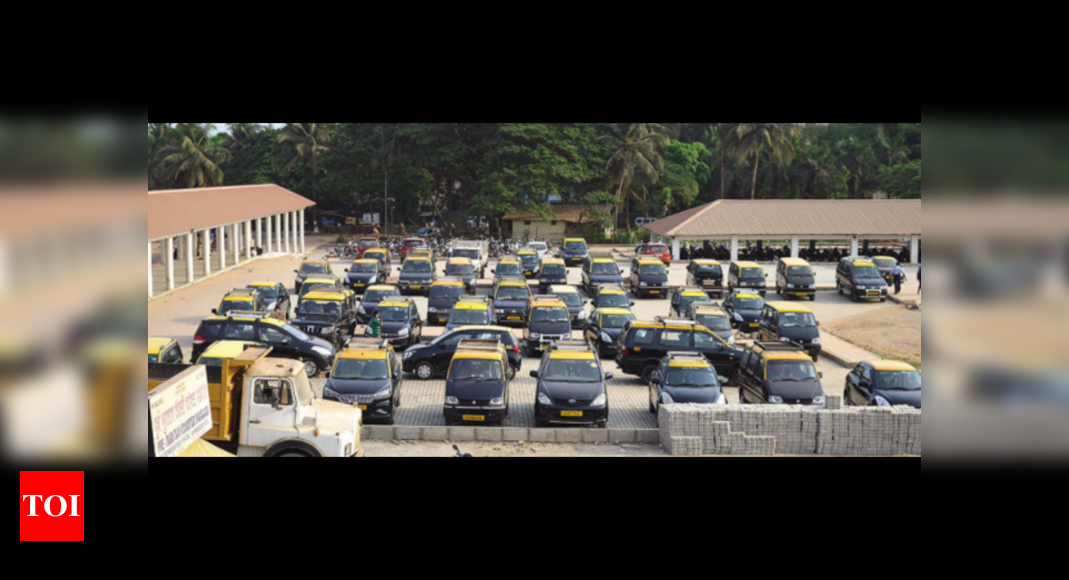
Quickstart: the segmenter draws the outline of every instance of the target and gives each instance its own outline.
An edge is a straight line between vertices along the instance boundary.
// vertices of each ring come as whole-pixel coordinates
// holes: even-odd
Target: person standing
[[[897,263],[892,271],[893,280],[895,288],[895,295],[899,294],[901,289],[901,285],[904,280],[905,276],[905,272],[898,263]]]
[[[918,266],[918,273],[917,271],[918,277],[918,290],[917,294],[921,294],[921,266]]]
[[[378,338],[381,332],[381,315],[377,310],[370,321],[369,326],[371,330],[373,337]]]

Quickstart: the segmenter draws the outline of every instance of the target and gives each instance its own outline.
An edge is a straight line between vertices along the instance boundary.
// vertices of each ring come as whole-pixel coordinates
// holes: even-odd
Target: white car
[[[539,260],[545,259],[551,257],[551,253],[546,243],[542,242],[531,242],[527,244],[528,248],[535,250],[538,256]]]

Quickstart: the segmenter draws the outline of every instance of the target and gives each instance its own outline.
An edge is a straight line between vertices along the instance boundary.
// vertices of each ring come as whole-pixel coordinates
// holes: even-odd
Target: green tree
[[[654,190],[651,198],[645,207],[647,218],[652,211],[657,217],[662,217],[671,210],[680,211],[687,209],[693,205],[698,196],[701,185],[709,181],[711,177],[711,170],[707,162],[711,159],[711,153],[705,145],[699,142],[686,143],[674,141],[665,147],[666,157],[666,164],[661,174],[659,182],[660,187]]]
[[[850,135],[839,141],[835,146],[838,164],[846,168],[850,176],[850,180],[853,184],[853,198],[858,199],[862,181],[874,177],[879,163],[873,151],[873,142],[860,139],[857,135]]]
[[[279,152],[283,161],[283,171],[288,172],[299,162],[307,163],[310,167],[311,185],[313,201],[317,202],[315,183],[317,171],[317,158],[328,149],[325,145],[331,142],[331,135],[326,124],[306,123],[290,123],[278,133],[277,142]],[[316,230],[318,227],[318,202],[314,220]]]
[[[659,178],[659,172],[664,165],[664,146],[670,142],[669,130],[658,124],[631,124],[626,132],[614,125],[609,126],[613,134],[606,136],[612,140],[615,151],[605,164],[609,173],[610,182],[617,191],[617,207],[626,200],[633,198],[641,201],[640,195],[646,191],[642,182],[656,184]],[[624,218],[629,232],[631,229],[629,205]],[[618,222],[614,215],[614,224]]]
[[[180,123],[174,130],[175,134],[168,139],[168,144],[157,153],[158,166],[160,171],[159,180],[165,187],[184,188],[219,186],[223,184],[223,173],[219,166],[231,158],[230,152],[220,147],[211,147],[209,134],[214,128],[214,124]]]
[[[921,159],[889,167],[883,165],[877,169],[877,183],[880,189],[887,193],[890,198],[913,199],[921,199]]]
[[[737,148],[740,160],[749,157],[754,157],[754,165],[753,182],[751,190],[751,199],[755,199],[758,166],[761,152],[766,152],[772,158],[784,165],[790,165],[796,153],[791,139],[797,134],[797,129],[790,123],[748,123],[739,125],[735,132],[739,135]]]
[[[248,123],[231,123],[229,133],[225,134],[219,146],[228,149],[232,154],[236,154],[246,150],[252,147],[252,136],[263,129],[263,125]]]

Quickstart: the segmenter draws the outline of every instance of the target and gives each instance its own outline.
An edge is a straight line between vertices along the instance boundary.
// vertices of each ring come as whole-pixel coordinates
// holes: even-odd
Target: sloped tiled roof
[[[651,232],[669,237],[698,238],[714,236],[775,235],[921,235],[921,200],[720,200],[679,213],[645,225]]]
[[[200,229],[258,218],[307,208],[315,205],[312,201],[274,184],[260,185],[154,191],[148,191],[148,239],[150,240]]]
[[[589,206],[584,204],[551,204],[550,207],[555,217],[553,221],[563,221],[573,223],[583,223],[592,221],[589,214],[582,216],[582,212]],[[529,211],[503,216],[507,220],[543,220],[543,217]],[[604,213],[609,213],[612,209],[611,205],[596,206],[597,211]]]

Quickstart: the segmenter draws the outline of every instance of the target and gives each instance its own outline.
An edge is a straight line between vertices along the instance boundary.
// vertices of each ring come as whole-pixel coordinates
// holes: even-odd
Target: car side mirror
[[[217,309],[214,309],[214,307],[211,311],[212,314],[217,314]]]
[[[817,328],[818,327],[820,326],[820,322],[818,320],[816,323]]]
[[[821,379],[823,378],[823,374],[822,372],[818,372],[818,378]]]
[[[324,374],[324,378],[328,378],[329,379],[331,373],[329,372],[331,371],[325,371]]]
[[[606,374],[605,372],[605,380],[609,380],[613,378],[614,376],[615,375],[611,372],[607,372]]]
[[[288,338],[284,338],[281,342],[281,344],[286,345],[290,344],[290,340]]]
[[[300,273],[296,270],[292,271],[295,273]]]
[[[530,376],[533,378],[538,378],[539,376],[539,372],[537,371],[530,371]]]
[[[346,272],[349,272],[349,270],[350,269],[346,268],[345,267],[344,272],[348,273]]]
[[[630,301],[630,304],[632,307],[635,306],[635,302],[634,301]]]

